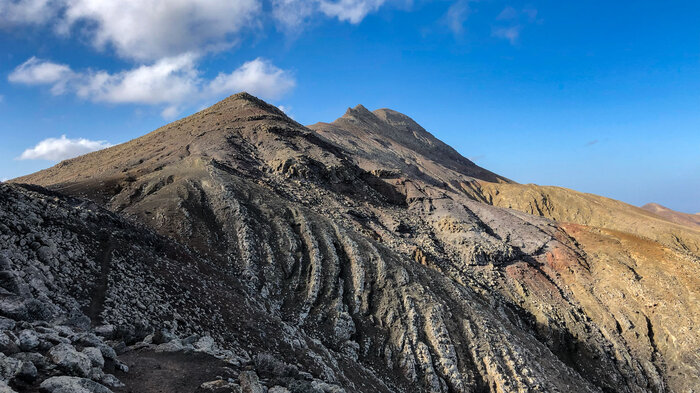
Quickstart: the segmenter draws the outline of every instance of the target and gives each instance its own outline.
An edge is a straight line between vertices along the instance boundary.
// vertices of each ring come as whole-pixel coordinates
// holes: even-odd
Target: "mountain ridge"
[[[240,93],[128,143],[80,157],[12,182],[35,183],[74,197],[87,198],[115,214],[139,223],[191,250],[215,273],[203,279],[207,286],[239,281],[237,297],[254,309],[241,308],[239,319],[250,312],[275,322],[270,329],[239,324],[236,335],[226,330],[226,320],[214,328],[217,334],[233,334],[218,345],[235,345],[253,353],[265,350],[290,365],[299,362],[319,380],[353,391],[498,392],[502,391],[661,392],[686,390],[700,382],[700,373],[693,360],[700,345],[693,329],[700,321],[694,302],[699,287],[700,258],[692,246],[696,232],[655,217],[654,230],[643,233],[634,228],[653,215],[600,199],[588,199],[579,193],[516,184],[473,164],[404,115],[387,109],[371,112],[363,107],[352,108],[337,121],[304,127],[262,101]],[[245,337],[263,334],[290,345],[291,351],[266,347]],[[173,331],[194,329],[206,323],[208,316],[193,315]],[[140,314],[155,330],[164,323],[146,310]],[[671,225],[680,240],[660,236]],[[139,285],[154,286],[159,281],[145,275]],[[320,356],[318,362],[300,355],[304,350]],[[303,337],[306,348],[289,337]],[[113,321],[109,311],[101,317]]]

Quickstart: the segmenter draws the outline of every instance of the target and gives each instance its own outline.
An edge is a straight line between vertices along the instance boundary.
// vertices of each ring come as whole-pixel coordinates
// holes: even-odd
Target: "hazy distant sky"
[[[359,102],[369,108],[389,107],[409,115],[438,137],[483,167],[519,182],[562,186],[611,197],[637,205],[653,201],[684,212],[700,212],[700,1],[576,1],[278,0],[199,1],[171,0],[0,0],[0,179],[17,177],[55,164],[56,160],[132,139],[244,89],[282,107],[296,120],[305,124],[334,119]]]

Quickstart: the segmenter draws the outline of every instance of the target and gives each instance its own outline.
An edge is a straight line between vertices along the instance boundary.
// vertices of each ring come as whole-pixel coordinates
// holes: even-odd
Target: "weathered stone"
[[[38,347],[40,342],[38,334],[33,330],[25,329],[20,332],[18,336],[19,340],[19,346],[23,352],[27,352],[31,351]]]
[[[265,393],[265,388],[260,383],[259,379],[257,375],[254,371],[242,371],[239,376],[239,382],[243,393]]]
[[[101,325],[94,328],[94,331],[96,335],[103,337],[103,338],[108,340],[113,338],[115,334],[116,330],[115,326],[111,324],[104,324],[106,325]]]
[[[51,349],[48,354],[48,355],[52,362],[70,374],[84,377],[89,374],[91,367],[91,360],[86,354],[79,352],[70,344],[59,344]]]
[[[12,381],[22,370],[24,362],[17,359],[0,354],[0,380],[7,382]]]
[[[69,392],[76,393],[113,393],[110,389],[94,381],[85,378],[65,376],[59,376],[53,377],[47,379],[40,384],[41,389],[49,393],[65,393]]]
[[[0,352],[5,353],[3,354],[10,355],[16,353],[20,351],[19,347],[15,341],[9,336],[5,332],[0,331]]]
[[[100,368],[104,367],[105,360],[104,359],[102,353],[99,348],[91,347],[87,347],[82,350],[82,353],[86,355],[90,360],[92,366]]]
[[[111,374],[104,374],[100,380],[101,383],[106,386],[114,388],[120,388],[125,386],[118,378]]]
[[[38,371],[36,367],[32,362],[27,360],[28,361],[23,361],[20,369],[18,373],[17,372],[17,377],[23,380],[30,382],[34,381],[38,375]]]
[[[178,338],[176,335],[169,331],[165,329],[159,329],[153,334],[152,343],[155,344],[164,344],[172,341]]]
[[[19,352],[10,356],[16,359],[27,362],[31,362],[36,368],[43,370],[47,370],[54,367],[50,360],[41,354],[36,352]]]
[[[216,343],[212,337],[208,336],[204,336],[199,339],[194,345],[195,349],[204,352],[214,352],[216,349]]]

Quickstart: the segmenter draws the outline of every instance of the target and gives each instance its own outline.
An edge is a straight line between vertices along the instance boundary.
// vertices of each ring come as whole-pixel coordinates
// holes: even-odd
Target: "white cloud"
[[[151,65],[143,65],[130,70],[112,74],[104,71],[84,73],[76,83],[76,92],[78,96],[99,102],[152,104],[173,103],[183,102],[189,97],[198,94],[198,72],[195,67],[196,57],[190,54],[186,54],[175,57],[164,58]]]
[[[63,92],[66,85],[74,75],[69,66],[50,62],[32,57],[26,61],[15,69],[8,77],[9,82],[31,85],[36,85],[49,84],[53,85],[52,90],[55,94],[59,94]]]
[[[188,52],[206,52],[230,47],[242,39],[247,31],[259,29],[271,19],[288,32],[298,32],[313,15],[319,14],[356,24],[361,22],[368,14],[376,11],[387,2],[411,4],[411,0],[159,0],[0,0],[0,27],[25,24],[34,25],[45,24],[53,27],[56,33],[68,36],[73,33],[84,35],[87,41],[100,50],[113,50],[120,57],[142,61],[151,61]],[[264,7],[262,3],[271,4]]]
[[[0,27],[5,27],[24,24],[37,24],[44,23],[54,17],[58,11],[62,1],[58,0],[0,0]]]
[[[245,63],[231,73],[220,73],[214,80],[201,79],[197,64],[198,57],[189,53],[180,56],[164,58],[150,65],[144,65],[116,73],[89,70],[81,72],[74,71],[68,66],[34,58],[28,60],[13,71],[8,79],[13,83],[50,86],[51,93],[58,95],[69,92],[89,101],[122,104],[166,105],[160,115],[169,119],[177,116],[181,107],[224,95],[245,91],[264,99],[278,99],[295,87],[296,83],[290,72],[280,69],[267,60],[260,58]]]
[[[500,27],[494,28],[492,33],[494,37],[506,39],[512,44],[516,44],[520,34],[521,27],[518,25],[514,26],[508,27]]]
[[[210,90],[215,93],[241,91],[245,91],[265,99],[275,99],[279,98],[294,87],[296,83],[294,79],[288,71],[280,69],[264,59],[260,58],[244,63],[241,67],[229,74],[219,74],[210,84]]]
[[[253,26],[262,8],[260,0],[237,0],[233,1],[199,0],[67,0],[67,7],[63,21],[68,28],[82,21],[87,22],[87,29],[95,46],[102,49],[107,45],[112,45],[118,54],[124,57],[144,60],[172,56],[187,52],[229,45],[235,41],[235,34],[245,27]]]
[[[458,0],[448,8],[447,14],[445,16],[446,21],[448,26],[453,33],[458,36],[463,34],[464,30],[464,24],[470,12],[469,4],[469,0]]]
[[[59,138],[48,138],[40,142],[32,148],[25,150],[19,158],[21,160],[41,159],[42,160],[59,161],[85,154],[94,151],[113,146],[105,141],[92,141],[84,138],[74,139],[68,139],[64,134]]]
[[[319,8],[321,12],[330,17],[335,17],[342,21],[348,21],[351,23],[356,24],[362,21],[366,15],[379,9],[385,2],[385,0],[319,0]]]

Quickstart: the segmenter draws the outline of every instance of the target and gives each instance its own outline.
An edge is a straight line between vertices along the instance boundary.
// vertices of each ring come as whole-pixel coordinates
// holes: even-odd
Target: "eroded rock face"
[[[697,252],[654,239],[582,225],[563,225],[545,218],[484,203],[484,191],[475,191],[475,183],[492,180],[507,188],[510,181],[479,168],[433,137],[406,116],[386,110],[372,112],[357,107],[337,122],[307,129],[261,101],[243,93],[126,144],[71,160],[18,181],[40,184],[70,195],[90,198],[94,203],[3,185],[10,225],[0,226],[8,245],[6,287],[16,297],[0,306],[0,312],[17,320],[31,320],[78,310],[111,339],[164,356],[207,348],[233,365],[255,364],[255,369],[202,388],[227,384],[243,391],[407,391],[446,392],[607,391],[611,392],[686,391],[700,383],[698,367],[697,306],[699,264]],[[39,307],[26,294],[36,290],[19,277],[38,273],[47,297],[61,295],[63,300]],[[272,354],[275,361],[257,359],[260,353]],[[119,216],[139,222],[146,227],[132,225]]]
[[[188,249],[121,218],[87,201],[64,197],[35,187],[32,191],[12,185],[0,184],[0,213],[3,267],[14,279],[0,286],[0,301],[12,304],[33,304],[35,309],[49,311],[36,313],[0,310],[0,379],[10,391],[58,391],[85,392],[156,391],[163,382],[147,384],[164,376],[147,360],[161,352],[171,357],[167,363],[184,369],[177,374],[194,386],[188,391],[184,382],[173,385],[172,392],[190,392],[216,377],[215,371],[205,367],[194,377],[186,372],[204,361],[233,372],[231,385],[239,386],[237,376],[243,369],[268,375],[284,374],[275,382],[281,387],[301,381],[325,382],[299,370],[329,364],[338,365],[327,352],[315,353],[307,345],[317,343],[302,331],[286,325],[261,311],[261,306],[252,299],[246,301],[236,277],[226,274],[231,283],[211,264]],[[268,371],[271,361],[260,363],[252,357],[259,351],[270,351],[293,343],[299,346],[298,353],[284,351],[284,356],[298,367],[273,358],[278,368]],[[42,260],[36,251],[45,245],[53,245],[55,257]],[[358,373],[370,383],[379,383],[374,375],[361,368]],[[119,359],[126,354],[135,369]],[[275,386],[261,380],[260,385],[266,388]],[[212,293],[219,294],[215,302],[210,301]],[[282,373],[287,367],[296,373]]]

